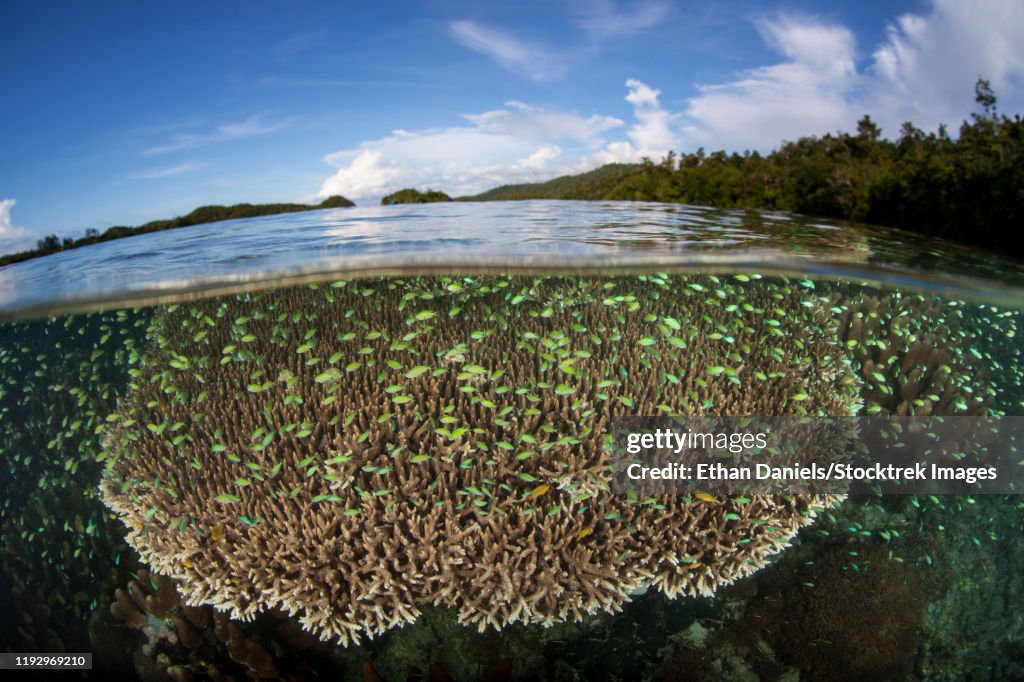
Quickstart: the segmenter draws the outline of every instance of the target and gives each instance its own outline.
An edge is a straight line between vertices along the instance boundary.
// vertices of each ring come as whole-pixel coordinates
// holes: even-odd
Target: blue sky
[[[364,204],[403,186],[432,187],[454,195],[480,191],[501,183],[541,180],[602,165],[697,148],[768,151],[784,139],[853,128],[862,113],[870,113],[890,135],[907,119],[930,131],[943,120],[954,127],[973,110],[972,87],[979,74],[993,81],[1003,112],[1024,112],[1024,4],[1017,0],[916,0],[905,2],[668,2],[664,0],[550,0],[535,3],[413,2],[86,2],[25,0],[0,3],[2,91],[0,102],[0,253],[28,247],[44,234],[78,237],[86,230],[177,216],[205,203],[313,201],[337,192]]]

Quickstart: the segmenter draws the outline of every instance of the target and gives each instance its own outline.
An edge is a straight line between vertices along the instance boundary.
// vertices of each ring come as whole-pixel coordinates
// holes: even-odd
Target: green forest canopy
[[[425,192],[410,188],[406,188],[385,196],[381,200],[381,205],[404,204],[412,204],[442,202],[448,202],[452,201],[451,197],[442,192],[430,189]]]

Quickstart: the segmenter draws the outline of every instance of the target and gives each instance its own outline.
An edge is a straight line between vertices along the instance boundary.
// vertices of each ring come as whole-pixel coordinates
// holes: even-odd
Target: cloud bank
[[[441,189],[454,196],[479,193],[496,185],[543,180],[557,175],[592,168],[611,161],[635,162],[646,156],[659,157],[675,146],[676,140],[669,128],[670,114],[658,103],[658,92],[636,79],[628,80],[626,101],[632,103],[635,120],[625,133],[630,141],[607,142],[606,133],[626,125],[621,119],[599,115],[584,116],[570,112],[553,112],[518,101],[507,102],[503,108],[463,117],[472,125],[412,132],[399,130],[386,137],[362,143],[358,148],[339,151],[325,157],[326,162],[337,167],[337,171],[322,184],[318,197],[341,194],[351,199],[375,198],[404,187]]]

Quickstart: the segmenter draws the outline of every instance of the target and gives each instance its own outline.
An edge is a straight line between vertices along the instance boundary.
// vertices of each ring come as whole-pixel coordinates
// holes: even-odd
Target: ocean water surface
[[[536,201],[340,209],[202,225],[88,246],[0,269],[0,594],[3,649],[20,652],[92,652],[96,679],[550,679],[1019,679],[1024,673],[1022,501],[1018,495],[619,495],[610,488],[609,435],[616,417],[669,415],[942,418],[1010,418],[1024,414],[1024,267],[996,256],[888,230],[779,214],[638,203]]]

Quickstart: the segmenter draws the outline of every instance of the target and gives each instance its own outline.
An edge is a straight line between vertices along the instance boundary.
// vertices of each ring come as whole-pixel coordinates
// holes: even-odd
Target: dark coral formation
[[[793,563],[767,575],[744,620],[747,637],[767,639],[779,660],[797,668],[811,679],[837,679],[860,680],[903,679],[911,672],[917,647],[918,629],[923,621],[928,588],[921,577],[905,564],[888,560],[889,547],[884,544],[868,544],[851,551],[850,545],[833,547],[808,563]],[[747,642],[756,650],[756,638]]]
[[[686,633],[656,679],[664,680],[787,679],[797,670],[802,680],[905,680],[914,674],[920,629],[925,618],[925,608],[934,586],[935,578],[893,559],[890,544],[872,543],[834,543],[808,561],[807,556],[788,556],[743,587],[749,594],[743,614],[712,633],[697,627]]]
[[[10,605],[6,605],[15,616],[9,620],[16,625],[17,637],[9,638],[26,646],[31,646],[40,651],[67,652],[62,636],[54,629],[55,625],[52,621],[52,610],[41,597],[34,593],[24,580],[10,588]]]
[[[823,293],[748,278],[646,276],[626,279],[473,277],[343,282],[169,308],[151,330],[152,349],[108,437],[109,463],[102,486],[104,498],[128,526],[128,540],[155,571],[175,577],[190,604],[211,604],[242,620],[279,606],[321,637],[348,643],[415,619],[424,604],[451,605],[465,624],[499,627],[518,621],[548,624],[620,608],[633,590],[653,586],[669,595],[706,594],[757,569],[833,498],[806,497],[696,500],[673,497],[631,498],[608,493],[605,439],[612,416],[631,414],[850,414],[857,406]]]
[[[265,621],[261,632],[255,632],[229,619],[227,615],[208,606],[190,606],[183,603],[174,580],[141,569],[125,589],[118,589],[110,610],[119,621],[145,635],[146,642],[135,652],[135,668],[140,677],[148,677],[147,672],[155,666],[173,679],[192,679],[199,676],[215,680],[248,679],[286,679],[301,678],[308,667],[302,653],[321,643],[294,625],[278,619],[269,618],[270,628]]]

